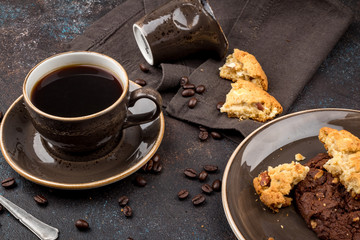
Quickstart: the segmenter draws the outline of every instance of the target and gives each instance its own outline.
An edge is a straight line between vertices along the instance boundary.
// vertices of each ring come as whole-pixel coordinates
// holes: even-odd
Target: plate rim
[[[227,199],[226,189],[227,185],[227,181],[230,168],[236,156],[240,150],[249,140],[251,138],[258,133],[268,126],[285,119],[297,116],[306,113],[325,111],[342,111],[347,112],[360,113],[360,110],[343,108],[318,108],[314,109],[309,109],[296,112],[287,114],[271,121],[259,127],[252,132],[242,141],[238,145],[231,155],[225,167],[223,176],[222,181],[221,192],[221,196],[223,208],[227,221],[236,237],[241,240],[247,240],[241,233],[241,232],[236,225],[230,211]]]
[[[35,176],[29,173],[13,161],[13,159],[8,155],[4,145],[3,136],[5,121],[8,115],[14,107],[17,104],[23,99],[23,95],[20,95],[11,105],[6,112],[3,117],[0,127],[0,148],[5,160],[10,166],[13,170],[26,179],[33,182],[43,186],[59,189],[73,190],[90,189],[104,186],[116,182],[129,176],[134,173],[142,167],[146,162],[150,160],[152,156],[156,153],[162,141],[164,135],[165,129],[165,124],[164,115],[162,110],[158,118],[153,121],[159,120],[160,128],[154,145],[146,155],[142,159],[142,160],[126,170],[109,177],[99,180],[93,182],[89,181],[85,183],[61,183],[61,181],[52,181],[43,179],[37,176]],[[138,85],[130,81],[132,83],[136,86]]]

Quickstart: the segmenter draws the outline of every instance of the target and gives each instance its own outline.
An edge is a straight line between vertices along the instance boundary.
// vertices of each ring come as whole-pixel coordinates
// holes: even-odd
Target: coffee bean
[[[124,195],[125,196],[121,196],[118,200],[119,205],[123,207],[127,205],[129,201],[129,198],[128,197]]]
[[[212,182],[212,187],[214,191],[220,191],[221,189],[221,180],[219,179],[215,179],[217,180],[214,180],[213,184]]]
[[[194,89],[186,89],[182,91],[182,96],[185,97],[190,97],[194,95],[195,93]]]
[[[140,70],[146,73],[149,72],[149,69],[145,64],[141,63],[139,65]]]
[[[210,172],[216,172],[218,170],[218,166],[214,165],[204,165],[203,167],[205,171]]]
[[[184,170],[184,173],[187,177],[192,178],[196,178],[197,174],[197,173],[194,169],[190,168],[188,168]]]
[[[211,194],[213,191],[212,187],[208,184],[205,184],[201,186],[202,191],[206,193],[207,194]]]
[[[137,176],[135,180],[136,181],[136,185],[141,186],[139,187],[143,187],[146,186],[147,182],[146,181],[143,177],[139,176]]]
[[[153,160],[150,159],[147,163],[146,171],[148,172],[152,171],[154,163],[153,164]]]
[[[2,185],[3,187],[8,189],[12,188],[16,186],[16,182],[14,178],[12,177],[10,177],[2,181]]]
[[[2,213],[4,209],[4,208],[0,203],[0,213]]]
[[[152,158],[153,162],[155,163],[160,161],[160,156],[157,154],[155,154]]]
[[[126,217],[131,217],[132,215],[132,208],[130,206],[126,205],[123,209],[123,212]]]
[[[155,162],[153,166],[152,172],[153,171],[155,173],[160,173],[161,172],[163,167],[161,163],[159,162]]]
[[[216,106],[217,110],[221,111],[220,110],[221,108],[224,104],[224,102],[218,102]]]
[[[189,101],[188,103],[188,107],[191,108],[191,109],[195,107],[197,103],[197,98],[196,97],[192,97]]]
[[[201,171],[199,174],[199,180],[201,181],[205,181],[208,175],[209,174],[205,171]]]
[[[182,200],[183,199],[187,198],[189,194],[189,192],[188,191],[184,189],[185,190],[180,190],[178,193],[178,198]]]
[[[183,76],[182,78],[181,76],[180,82],[180,86],[182,86],[189,83],[189,78],[187,76]]]
[[[204,92],[205,92],[206,89],[204,85],[201,85],[197,86],[195,90],[197,92],[195,93],[202,94]]]
[[[208,131],[205,127],[201,126],[199,126],[199,130],[202,131]]]
[[[213,131],[209,134],[211,135],[213,139],[217,140],[222,139],[222,135],[220,133]]]
[[[197,195],[192,198],[192,201],[193,205],[197,205],[196,206],[201,204],[205,202],[206,199],[204,195],[200,194]]]
[[[143,79],[136,79],[134,82],[139,85],[142,86],[144,86],[148,83]]]
[[[198,136],[201,141],[204,141],[208,139],[208,135],[209,135],[207,131],[200,131]]]
[[[75,223],[75,225],[78,229],[83,231],[88,229],[89,227],[89,226],[88,222],[82,219],[78,219]]]
[[[186,84],[185,84],[182,86],[184,90],[185,89],[195,89],[196,88],[194,84],[188,83]]]
[[[40,205],[44,206],[48,204],[48,200],[43,196],[41,195],[37,195],[33,197],[36,203]]]

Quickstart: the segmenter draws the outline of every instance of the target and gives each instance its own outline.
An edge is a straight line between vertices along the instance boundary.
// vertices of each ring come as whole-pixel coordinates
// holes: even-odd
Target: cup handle
[[[123,126],[123,129],[136,125],[142,124],[145,123],[152,121],[158,117],[161,112],[162,102],[162,98],[160,94],[155,90],[151,88],[140,88],[131,92],[128,107],[130,107],[134,106],[136,102],[140,99],[145,98],[149,99],[154,102],[156,106],[156,110],[154,111],[144,113],[136,114],[129,114],[126,119]]]

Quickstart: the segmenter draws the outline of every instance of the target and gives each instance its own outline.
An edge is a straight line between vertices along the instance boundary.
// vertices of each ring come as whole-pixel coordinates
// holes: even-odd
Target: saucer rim
[[[10,166],[14,170],[23,177],[37,184],[49,187],[60,189],[76,190],[85,189],[90,189],[104,186],[116,182],[129,176],[134,173],[138,170],[151,159],[158,149],[162,141],[164,135],[165,127],[165,122],[163,112],[160,113],[159,118],[155,119],[153,122],[159,119],[160,124],[160,128],[154,146],[150,150],[139,162],[127,169],[107,178],[91,182],[81,183],[61,183],[61,181],[51,181],[43,179],[37,176],[31,174],[27,171],[16,164],[16,163],[7,153],[3,139],[4,126],[7,118],[9,114],[12,110],[16,104],[23,100],[23,95],[20,95],[11,105],[3,117],[0,127],[0,148],[5,160]],[[133,84],[137,87],[140,86],[130,81]]]

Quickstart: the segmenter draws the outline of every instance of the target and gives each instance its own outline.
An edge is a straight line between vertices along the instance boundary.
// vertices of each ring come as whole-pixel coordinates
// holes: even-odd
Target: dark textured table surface
[[[165,116],[166,128],[163,141],[158,151],[164,168],[160,175],[138,173],[116,183],[96,189],[80,191],[68,191],[52,189],[35,184],[18,175],[0,155],[0,180],[13,176],[18,184],[15,188],[7,190],[2,187],[0,194],[4,196],[42,220],[60,229],[59,239],[126,239],[130,236],[134,239],[236,239],[226,220],[222,205],[220,192],[207,197],[206,204],[198,207],[193,206],[190,199],[183,201],[177,200],[177,191],[187,187],[193,196],[201,191],[199,182],[186,179],[183,174],[183,170],[188,167],[200,170],[204,164],[217,164],[221,170],[209,176],[208,183],[222,176],[226,163],[238,144],[225,138],[217,141],[211,138],[201,143],[198,138],[198,126],[193,125]],[[41,0],[14,1],[2,0],[0,4],[0,110],[4,113],[14,100],[20,95],[23,80],[28,71],[39,61],[59,51],[62,43],[70,41],[85,30],[91,24],[124,0],[106,0],[102,1],[88,0],[61,1]],[[343,1],[354,10],[354,19],[352,24],[299,96],[293,107],[292,112],[308,109],[337,107],[342,108],[360,109],[360,1]],[[0,239],[38,239],[6,211],[0,213]],[[122,195],[127,195],[134,212],[132,218],[125,218],[117,201]],[[80,218],[85,219],[90,225],[90,231],[79,232],[73,223]],[[40,207],[34,202],[33,197],[38,194],[45,195],[49,202],[48,206]],[[132,181],[137,174],[142,175],[147,181],[146,187],[136,187]],[[319,95],[319,89],[326,85],[329,91],[324,91]]]

